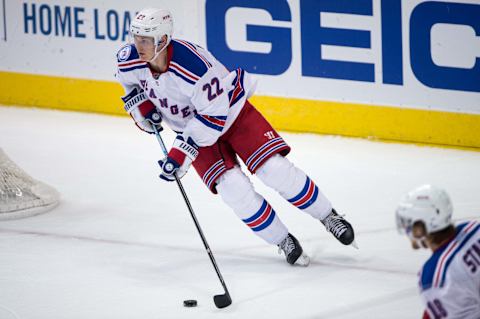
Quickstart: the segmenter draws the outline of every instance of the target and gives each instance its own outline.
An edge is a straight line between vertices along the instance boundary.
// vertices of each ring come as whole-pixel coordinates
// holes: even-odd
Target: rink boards
[[[474,1],[366,0],[324,1],[307,0],[260,2],[252,0],[234,1],[209,0],[189,1],[165,2],[158,3],[171,9],[176,21],[175,37],[188,39],[205,46],[230,69],[241,66],[259,78],[257,92],[252,101],[278,129],[303,132],[311,132],[413,142],[480,148],[480,5]],[[149,5],[150,1],[105,1],[87,4],[76,1],[49,0],[41,3],[30,1],[2,4],[0,32],[3,36],[0,45],[0,103],[115,114],[124,114],[120,97],[124,93],[115,80],[115,53],[126,40],[129,21],[140,7]]]

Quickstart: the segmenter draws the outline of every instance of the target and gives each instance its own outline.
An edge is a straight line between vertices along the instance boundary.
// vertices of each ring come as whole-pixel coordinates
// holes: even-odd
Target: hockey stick
[[[209,256],[214,268],[221,283],[224,289],[224,294],[214,296],[214,302],[217,308],[224,308],[228,306],[232,303],[232,300],[229,293],[223,278],[218,267],[212,252],[208,244],[198,221],[188,198],[181,182],[176,173],[173,175],[188,208],[190,214],[194,222],[198,232],[203,242],[205,248]],[[159,143],[165,156],[167,156],[168,152],[157,128],[155,125],[152,125],[156,136]]]

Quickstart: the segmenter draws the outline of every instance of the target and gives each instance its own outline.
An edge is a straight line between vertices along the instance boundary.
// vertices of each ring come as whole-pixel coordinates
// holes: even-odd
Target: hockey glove
[[[179,134],[176,138],[170,151],[169,152],[167,157],[163,159],[158,161],[162,171],[159,177],[167,181],[174,181],[175,179],[174,174],[177,174],[177,178],[181,178],[185,175],[191,164],[196,158],[198,155],[198,147],[195,143],[190,137],[186,139],[183,135]]]
[[[143,90],[139,92],[136,87],[127,95],[121,98],[125,104],[125,109],[130,115],[134,120],[136,125],[142,130],[150,134],[154,133],[153,125],[155,125],[159,132],[163,130],[161,123],[162,119],[161,115],[157,110],[154,104],[149,100],[147,98]]]

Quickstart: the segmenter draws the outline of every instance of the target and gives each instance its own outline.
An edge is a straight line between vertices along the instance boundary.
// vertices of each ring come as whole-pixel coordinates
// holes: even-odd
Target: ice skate
[[[303,253],[303,250],[297,239],[289,233],[285,239],[278,245],[279,249],[279,255],[283,251],[285,254],[287,262],[292,265],[308,266],[310,260],[307,255]]]
[[[334,237],[344,245],[351,245],[358,249],[358,247],[354,240],[354,232],[353,228],[350,223],[335,211],[333,208],[332,211],[325,219],[321,220],[325,227],[328,232],[332,233]]]

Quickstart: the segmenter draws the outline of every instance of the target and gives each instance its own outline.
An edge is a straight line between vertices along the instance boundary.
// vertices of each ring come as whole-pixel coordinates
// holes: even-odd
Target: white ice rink
[[[182,180],[233,298],[233,305],[224,309],[215,308],[212,296],[223,292],[176,185],[160,181],[156,161],[163,156],[155,138],[138,130],[129,118],[23,108],[0,107],[0,146],[14,161],[31,175],[57,188],[62,196],[61,204],[49,213],[20,220],[0,222],[0,319],[87,319],[227,318],[420,318],[423,311],[417,292],[416,273],[430,252],[411,250],[406,238],[397,234],[393,217],[396,204],[405,192],[423,183],[432,183],[447,189],[453,199],[455,219],[480,218],[480,152],[401,144],[374,142],[368,140],[304,134],[282,133],[293,149],[289,158],[311,176],[340,212],[345,214],[355,227],[359,250],[342,246],[315,220],[292,207],[278,195],[254,180],[257,190],[265,195],[289,229],[300,241],[312,260],[308,268],[290,267],[276,250],[255,236],[219,198],[208,192],[193,170]],[[198,299],[198,308],[184,308],[181,302],[186,299]],[[174,135],[167,133],[164,138],[170,142]]]

